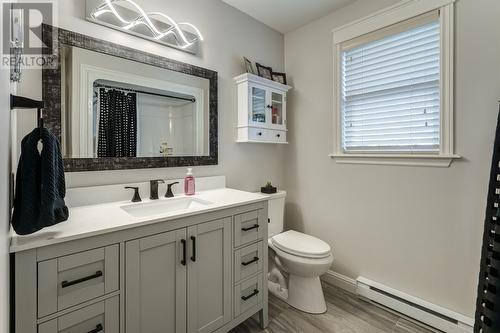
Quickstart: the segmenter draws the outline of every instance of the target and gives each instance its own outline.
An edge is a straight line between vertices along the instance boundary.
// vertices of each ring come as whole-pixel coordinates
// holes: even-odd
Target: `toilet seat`
[[[304,258],[315,259],[322,259],[331,256],[331,248],[327,243],[315,237],[294,231],[289,231],[276,235],[271,238],[271,242],[273,246],[286,253]]]

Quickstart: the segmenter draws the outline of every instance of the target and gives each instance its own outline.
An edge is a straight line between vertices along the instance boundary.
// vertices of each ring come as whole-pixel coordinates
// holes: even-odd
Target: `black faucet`
[[[172,186],[178,184],[179,184],[179,182],[175,182],[173,183],[167,184],[167,192],[165,196],[167,198],[173,198],[174,196],[173,192],[172,191]]]
[[[132,202],[136,203],[137,202],[141,202],[142,200],[139,193],[139,187],[125,187],[125,189],[131,189],[135,191],[134,194],[132,201]]]
[[[159,199],[158,192],[158,188],[160,183],[164,183],[164,181],[162,180],[151,180],[150,183],[150,199],[153,200],[157,200]]]

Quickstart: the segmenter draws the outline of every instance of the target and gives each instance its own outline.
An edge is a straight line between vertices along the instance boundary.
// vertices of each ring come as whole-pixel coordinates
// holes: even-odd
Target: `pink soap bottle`
[[[185,176],[184,189],[185,195],[186,195],[190,196],[195,195],[195,179],[192,172],[192,168],[188,168],[187,171],[186,178]]]

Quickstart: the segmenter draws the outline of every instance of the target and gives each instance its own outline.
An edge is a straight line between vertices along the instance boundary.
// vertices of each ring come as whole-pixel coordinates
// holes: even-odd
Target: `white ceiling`
[[[278,31],[284,33],[294,30],[356,0],[221,0],[234,7]]]

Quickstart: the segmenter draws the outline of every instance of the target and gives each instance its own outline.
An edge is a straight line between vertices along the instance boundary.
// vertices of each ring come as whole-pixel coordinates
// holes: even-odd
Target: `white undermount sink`
[[[120,208],[133,217],[143,217],[160,214],[169,213],[176,211],[184,210],[202,207],[207,206],[212,204],[211,202],[192,197],[180,197],[182,198],[162,199],[155,201],[144,203],[140,203],[123,206]]]

